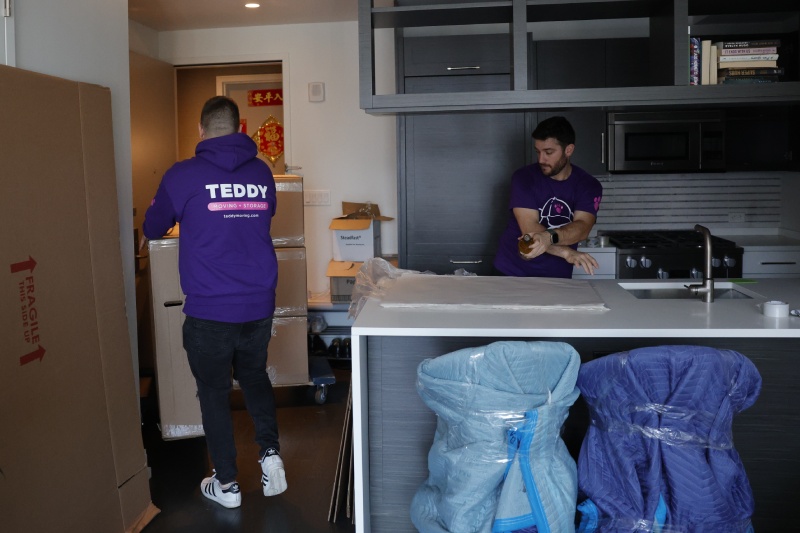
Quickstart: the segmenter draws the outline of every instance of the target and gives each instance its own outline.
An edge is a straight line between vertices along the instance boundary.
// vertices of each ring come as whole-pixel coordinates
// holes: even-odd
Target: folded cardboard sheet
[[[481,309],[532,310],[536,309],[566,311],[604,311],[608,309],[589,282],[582,280],[547,278],[492,277],[486,276],[442,276],[412,273],[405,273],[388,287],[381,303],[382,307],[407,308],[422,308],[456,310]]]

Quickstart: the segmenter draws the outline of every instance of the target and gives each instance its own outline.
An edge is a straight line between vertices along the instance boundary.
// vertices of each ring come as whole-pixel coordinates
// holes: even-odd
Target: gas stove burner
[[[657,250],[672,249],[673,250],[703,248],[703,236],[698,232],[690,230],[653,230],[651,231],[610,231],[605,233],[609,238],[611,244],[623,249],[652,249]],[[712,247],[735,247],[735,243],[731,241],[712,235]]]
[[[701,233],[691,230],[658,230],[638,231],[609,231],[602,233],[609,237],[609,243],[617,248],[617,276],[621,279],[649,279],[684,278],[699,279],[703,277],[705,264],[704,255],[704,238]],[[717,278],[741,277],[743,249],[729,240],[712,235],[712,277]]]

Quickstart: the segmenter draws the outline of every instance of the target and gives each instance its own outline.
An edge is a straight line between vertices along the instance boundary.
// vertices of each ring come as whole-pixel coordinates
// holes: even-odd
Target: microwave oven
[[[723,171],[725,167],[725,121],[724,112],[720,110],[682,111],[664,112],[613,112],[607,114],[608,162],[608,172],[634,172],[639,173],[668,172],[672,173],[689,172]]]

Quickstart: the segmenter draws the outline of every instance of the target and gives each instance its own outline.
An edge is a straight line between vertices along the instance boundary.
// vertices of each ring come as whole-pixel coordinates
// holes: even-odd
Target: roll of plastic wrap
[[[785,302],[781,301],[768,301],[763,304],[763,315],[771,317],[789,317],[789,304]]]

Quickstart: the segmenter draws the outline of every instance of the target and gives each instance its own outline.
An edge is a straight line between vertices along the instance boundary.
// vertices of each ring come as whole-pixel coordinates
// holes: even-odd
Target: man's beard
[[[553,176],[559,173],[565,168],[568,163],[568,159],[566,157],[562,157],[548,172],[542,166],[542,173],[547,176]]]

